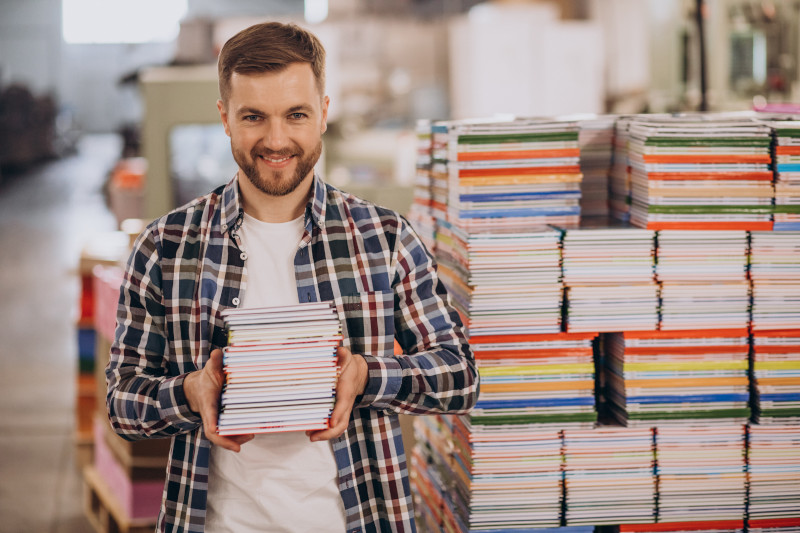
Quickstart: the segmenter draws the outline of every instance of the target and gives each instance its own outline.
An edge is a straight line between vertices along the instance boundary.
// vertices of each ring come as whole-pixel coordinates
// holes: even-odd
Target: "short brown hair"
[[[219,55],[218,64],[219,88],[222,101],[227,102],[231,89],[231,78],[233,73],[246,74],[281,71],[292,63],[310,63],[320,95],[324,97],[325,81],[325,50],[316,36],[294,24],[284,24],[276,22],[268,22],[251,26],[239,32],[225,43]]]

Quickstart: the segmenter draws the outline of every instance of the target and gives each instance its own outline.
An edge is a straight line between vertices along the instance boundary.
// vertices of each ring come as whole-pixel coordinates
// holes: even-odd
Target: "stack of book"
[[[468,230],[495,229],[502,227],[528,228],[540,224],[554,224],[573,227],[577,226],[580,218],[580,189],[582,177],[579,162],[579,126],[577,121],[540,120],[531,119],[506,122],[484,123],[453,122],[443,123],[447,130],[448,208],[448,221]]]
[[[800,230],[800,120],[775,121],[771,124],[775,134],[776,142],[774,147],[775,181],[774,231],[785,231]]]
[[[745,425],[733,425],[709,427],[684,425],[671,427],[661,427],[656,430],[656,455],[658,483],[658,519],[659,523],[716,521],[744,522],[747,486]]]
[[[436,122],[431,125],[431,158],[430,181],[430,193],[431,197],[430,204],[432,217],[438,221],[447,219],[448,188],[449,173],[448,168],[448,149],[449,127],[447,122]]]
[[[613,150],[612,163],[609,176],[609,213],[612,218],[624,222],[629,222],[630,218],[631,198],[631,168],[628,150],[629,128],[634,116],[624,116],[617,119],[614,127]]]
[[[661,283],[661,330],[746,328],[749,324],[750,314],[750,287],[747,278],[747,233],[743,231],[698,231],[664,230],[657,233],[656,279]]]
[[[769,126],[750,120],[708,116],[659,118],[645,116],[631,121],[628,131],[628,156],[631,168],[631,224],[650,229],[695,229],[768,230],[772,228],[772,179],[770,147],[771,133]]]
[[[561,283],[560,232],[547,227],[532,228],[527,232],[501,229],[488,232],[468,232],[441,220],[437,230],[437,254],[440,275],[463,318],[470,335],[527,335],[543,333],[558,333],[561,329],[561,311],[563,292]]]
[[[792,425],[765,426],[753,425],[749,428],[749,532],[755,528],[786,527],[785,531],[797,531],[800,526],[800,462],[800,435],[796,423]]]
[[[649,428],[634,429],[630,428],[604,427],[589,431],[564,430],[565,507],[566,525],[592,524],[596,525],[647,522],[655,520],[656,486],[654,472],[654,450],[653,431]]]
[[[800,231],[787,231],[785,232],[752,232],[750,238],[750,276],[752,284],[752,326],[754,330],[794,328],[800,325]]]
[[[609,175],[611,169],[614,143],[614,129],[616,117],[612,115],[605,115],[586,119],[580,120],[579,144],[580,148],[580,166],[583,177],[581,185],[581,197],[580,204],[582,217],[591,216],[607,216],[609,212]]]
[[[606,370],[606,393],[611,413],[620,424],[631,426],[667,426],[701,424],[705,426],[739,424],[745,423],[750,416],[748,368],[749,341],[747,329],[735,330],[695,330],[668,332],[627,332],[623,334],[607,334],[603,336],[604,363]]]
[[[481,395],[469,419],[471,432],[501,435],[508,430],[514,433],[536,431],[544,428],[559,429],[570,427],[592,428],[596,420],[594,389],[594,366],[592,341],[596,333],[560,334],[554,335],[520,335],[516,336],[472,335],[470,340],[481,376]]]
[[[415,167],[416,169],[412,203],[410,207],[408,218],[423,242],[430,252],[434,254],[436,222],[432,212],[433,199],[432,186],[432,140],[431,123],[427,120],[419,120],[416,128],[417,146]]]
[[[753,347],[753,380],[756,392],[756,414],[759,424],[791,424],[800,425],[800,328],[790,330],[775,330],[753,331],[752,337]]]
[[[633,228],[597,229],[567,229],[563,238],[563,282],[567,289],[567,332],[592,331],[655,330],[658,324],[658,287],[654,279],[654,231]]]
[[[329,302],[315,302],[288,306],[245,309],[227,308],[222,313],[229,334],[228,345],[223,351],[223,362],[226,381],[222,390],[218,428],[220,435],[327,429],[333,406],[338,369],[336,351],[342,339],[340,322],[336,312]]]

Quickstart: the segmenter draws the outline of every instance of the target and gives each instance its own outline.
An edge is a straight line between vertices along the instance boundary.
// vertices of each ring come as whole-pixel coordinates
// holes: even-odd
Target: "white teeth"
[[[289,156],[279,159],[274,159],[263,156],[260,156],[264,159],[270,162],[275,163],[280,163],[289,159],[291,157]]]

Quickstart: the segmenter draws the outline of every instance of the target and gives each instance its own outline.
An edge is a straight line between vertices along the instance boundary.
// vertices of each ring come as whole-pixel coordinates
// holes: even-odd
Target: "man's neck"
[[[240,196],[243,209],[249,215],[263,222],[277,223],[288,222],[294,220],[303,214],[307,205],[313,183],[313,172],[292,192],[284,196],[273,196],[265,193],[254,186],[240,171],[238,177]]]

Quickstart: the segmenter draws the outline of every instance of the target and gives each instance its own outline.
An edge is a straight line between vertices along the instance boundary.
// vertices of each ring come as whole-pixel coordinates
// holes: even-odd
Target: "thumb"
[[[205,365],[208,371],[215,373],[222,373],[223,363],[223,352],[219,349],[214,349],[210,354],[209,359]]]

